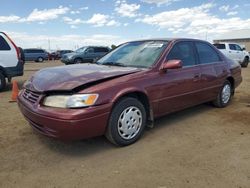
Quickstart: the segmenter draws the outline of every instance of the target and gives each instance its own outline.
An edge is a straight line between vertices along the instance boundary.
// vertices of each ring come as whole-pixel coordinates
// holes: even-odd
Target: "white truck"
[[[233,43],[220,43],[222,42],[213,44],[218,49],[226,56],[231,59],[235,61],[239,62],[242,67],[247,67],[249,62],[249,53],[245,50],[244,46],[243,49],[239,44]]]
[[[16,46],[14,42],[8,37],[8,35],[3,32],[0,32],[0,91],[4,89],[6,85],[6,80],[7,78],[10,83],[12,77],[18,76],[22,76],[23,74],[24,63],[24,59],[22,51],[22,49]]]

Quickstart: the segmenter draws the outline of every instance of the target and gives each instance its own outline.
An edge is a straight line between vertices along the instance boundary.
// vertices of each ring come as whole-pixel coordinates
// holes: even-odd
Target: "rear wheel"
[[[6,86],[6,81],[5,77],[2,73],[1,71],[0,73],[0,91],[4,89]]]
[[[231,83],[227,80],[223,85],[218,94],[216,100],[213,101],[213,104],[217,107],[222,108],[227,106],[230,102],[233,92],[234,88],[233,90]]]
[[[83,62],[81,58],[76,58],[74,61],[75,64],[79,64]]]
[[[245,57],[243,63],[240,65],[243,67],[247,67],[249,62],[249,57]]]
[[[38,57],[37,61],[39,62],[43,62],[45,60],[41,57]]]
[[[136,99],[128,97],[121,100],[116,104],[111,113],[108,125],[105,136],[106,136],[109,141],[116,145],[123,146],[129,145],[135,142],[139,139],[142,134],[146,124],[146,114],[145,109],[142,103]]]

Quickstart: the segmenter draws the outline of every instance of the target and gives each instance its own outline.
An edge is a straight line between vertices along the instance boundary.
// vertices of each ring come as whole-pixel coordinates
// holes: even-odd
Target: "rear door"
[[[239,58],[239,51],[237,51],[236,46],[235,44],[229,44],[229,56],[228,57],[238,62],[240,61]]]
[[[161,73],[159,80],[160,87],[159,92],[161,92],[161,96],[159,100],[159,112],[161,115],[187,107],[195,105],[199,102],[197,98],[197,95],[199,91],[201,86],[200,81],[200,68],[197,64],[197,59],[195,53],[194,46],[193,42],[189,41],[184,41],[180,42],[177,42],[173,47],[166,58],[166,60],[172,60],[177,59],[182,61],[183,67],[179,69],[170,69],[165,73]]]
[[[0,33],[0,66],[4,67],[2,68],[10,67],[14,67],[16,66],[18,62],[17,53],[15,48],[4,34]]]
[[[25,49],[24,51],[25,59],[26,61],[30,61],[34,60],[34,56],[33,58],[34,54],[32,49]]]
[[[94,48],[94,49],[96,57],[97,58],[99,58],[103,56],[109,52],[109,49],[107,48],[101,47],[98,47]]]
[[[245,58],[244,53],[242,49],[239,45],[235,44],[235,47],[237,52],[237,56],[238,62],[242,62],[244,59]]]
[[[200,96],[200,101],[208,101],[213,99],[217,96],[218,92],[218,91],[223,83],[227,74],[227,66],[226,62],[223,61],[213,46],[205,42],[195,42],[195,46],[197,51],[199,62],[201,70],[201,80],[202,88],[200,91],[199,98]]]

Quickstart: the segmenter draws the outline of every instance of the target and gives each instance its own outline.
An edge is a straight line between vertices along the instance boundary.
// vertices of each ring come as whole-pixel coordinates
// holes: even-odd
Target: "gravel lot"
[[[12,92],[10,83],[6,90],[0,93],[0,187],[117,187],[141,187],[145,188],[190,187],[228,187],[246,188],[250,186],[250,67],[241,70],[244,81],[236,91],[235,96],[230,106],[223,109],[215,108],[207,104],[201,105],[176,113],[167,116],[156,121],[154,128],[145,131],[144,136],[135,144],[127,147],[119,148],[112,145],[103,137],[80,141],[65,143],[45,137],[34,132],[20,113],[16,103],[8,103]],[[25,63],[25,76],[15,78],[20,86],[33,73],[43,67],[63,65],[54,61],[43,63]]]

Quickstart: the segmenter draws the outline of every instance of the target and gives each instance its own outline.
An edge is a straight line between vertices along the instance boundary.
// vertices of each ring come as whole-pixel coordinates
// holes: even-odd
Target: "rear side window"
[[[0,50],[5,51],[6,51],[11,49],[9,45],[6,41],[1,35],[0,37]]]
[[[23,51],[26,53],[44,53],[44,50],[34,49],[27,49]]]
[[[220,62],[221,60],[219,56],[215,50],[209,45],[205,43],[200,42],[196,42],[195,44],[196,46],[199,58],[201,64],[207,64],[209,63]]]
[[[172,60],[177,59],[182,61],[184,67],[185,66],[191,66],[196,64],[196,61],[194,52],[193,43],[191,42],[180,42],[176,44],[175,44],[171,51],[170,52],[167,57],[167,60]]]
[[[218,49],[226,49],[226,48],[225,44],[212,44]]]
[[[95,48],[94,51],[97,52],[108,52],[110,51],[106,48]]]

